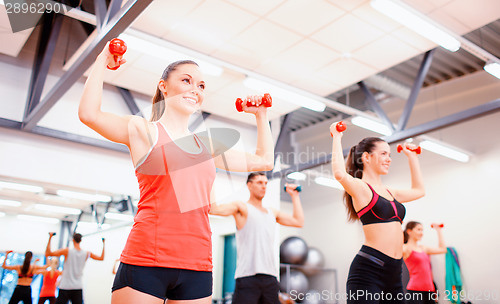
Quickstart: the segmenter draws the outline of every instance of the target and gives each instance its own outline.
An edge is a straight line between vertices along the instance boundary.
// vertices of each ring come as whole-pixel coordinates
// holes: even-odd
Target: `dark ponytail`
[[[407,243],[409,239],[409,235],[407,231],[409,230],[413,230],[417,225],[421,225],[421,222],[411,221],[407,223],[405,228],[403,232],[404,236],[404,241],[405,245]]]
[[[156,121],[160,119],[163,114],[165,110],[165,106],[164,97],[162,91],[157,86],[156,91],[154,96],[152,100],[153,105],[152,108],[152,113],[150,121]],[[161,79],[167,80],[170,74],[179,66],[185,64],[193,64],[197,66],[199,65],[191,60],[182,60],[171,63],[167,66],[162,75]]]
[[[384,142],[384,140],[380,138],[376,137],[367,137],[351,148],[348,155],[346,162],[346,172],[355,178],[361,179],[363,176],[363,167],[362,156],[364,152],[370,153],[374,150],[376,142]],[[344,199],[347,210],[348,216],[348,221],[355,221],[359,219],[359,218],[353,205],[352,198],[345,190],[344,193]]]
[[[21,274],[25,276],[27,275],[29,270],[32,258],[32,254],[33,255],[31,251],[27,251],[25,254],[25,256],[23,264],[21,268]]]

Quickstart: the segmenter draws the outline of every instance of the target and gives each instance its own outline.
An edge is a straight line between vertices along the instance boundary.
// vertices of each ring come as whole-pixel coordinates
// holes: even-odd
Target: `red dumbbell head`
[[[272,105],[272,99],[270,94],[269,93],[265,93],[263,96],[262,101],[262,105],[264,105],[266,107],[271,107]]]
[[[345,131],[347,127],[343,121],[339,121],[336,125],[336,130],[339,132],[343,132]]]
[[[117,62],[119,56],[121,56],[126,52],[127,48],[127,47],[124,41],[118,38],[115,38],[110,41],[109,46],[109,50],[110,52],[114,57],[115,62]],[[108,64],[107,68],[111,70],[116,70],[121,66],[119,65],[112,67],[111,68]]]
[[[242,112],[243,111],[243,107],[242,106],[243,100],[239,98],[237,98],[235,104],[236,108],[238,112]]]
[[[439,224],[438,226],[441,228],[445,227],[444,226],[444,224]],[[431,224],[431,228],[434,228],[434,224]]]
[[[347,127],[346,125],[343,121],[339,121],[336,125],[336,128],[337,132],[343,132],[345,131]],[[330,132],[331,137],[333,137],[333,134]]]
[[[127,48],[127,47],[126,43],[122,40],[118,38],[115,38],[111,40],[109,46],[109,50],[111,54],[117,56],[121,56],[126,52]]]

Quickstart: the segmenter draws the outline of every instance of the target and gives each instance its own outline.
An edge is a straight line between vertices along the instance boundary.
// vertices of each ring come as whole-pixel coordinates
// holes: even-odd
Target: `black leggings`
[[[38,303],[39,304],[45,304],[45,303],[48,299],[49,303],[50,304],[55,304],[56,302],[56,297],[40,297]]]
[[[367,246],[363,246],[352,262],[349,272],[347,283],[347,303],[405,303],[402,282],[402,259],[394,259],[373,248]]]
[[[31,286],[16,285],[16,286],[9,302],[9,304],[17,304],[21,301],[25,304],[32,304],[31,290]]]
[[[69,303],[70,300],[72,304],[82,304],[83,302],[83,294],[82,289],[68,290],[63,289],[59,289],[59,294],[56,300],[56,304],[65,304]]]

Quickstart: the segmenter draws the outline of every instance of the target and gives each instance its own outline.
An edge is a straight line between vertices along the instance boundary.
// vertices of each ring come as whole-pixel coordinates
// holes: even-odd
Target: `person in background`
[[[33,265],[32,266],[31,262],[33,255],[32,251],[27,251],[22,265],[6,265],[6,263],[8,256],[12,251],[7,251],[2,266],[3,269],[12,270],[16,271],[18,275],[18,281],[10,300],[8,303],[11,304],[17,304],[22,301],[25,304],[32,304],[31,289],[31,283],[36,272],[43,269],[47,269],[48,265],[43,266]]]
[[[447,251],[442,232],[443,224],[434,223],[430,226],[436,230],[438,238],[438,247],[430,247],[419,244],[423,236],[423,225],[415,221],[411,221],[406,224],[404,231],[403,257],[406,265],[409,271],[410,276],[406,291],[411,294],[411,297],[407,297],[407,304],[435,304],[437,299],[435,292],[436,292],[434,283],[429,255],[440,254],[445,254]]]
[[[54,257],[50,259],[49,268],[44,270],[40,270],[35,273],[39,274],[43,274],[43,278],[42,287],[40,292],[38,304],[44,304],[48,300],[50,304],[55,304],[56,300],[56,291],[57,287],[58,279],[62,273],[62,271],[58,270],[59,260]]]
[[[82,280],[83,274],[83,269],[89,257],[95,260],[101,261],[104,259],[105,251],[105,238],[102,239],[103,246],[101,254],[97,255],[89,251],[82,250],[80,246],[82,235],[78,233],[73,234],[73,248],[64,248],[53,251],[51,249],[51,240],[55,233],[50,232],[45,254],[47,256],[64,256],[64,270],[62,274],[59,286],[59,294],[56,301],[56,304],[67,304],[70,300],[72,304],[83,304],[83,284]]]
[[[279,303],[279,284],[277,278],[277,267],[273,251],[276,223],[286,226],[297,227],[302,227],[304,223],[304,217],[299,192],[295,190],[298,185],[286,184],[286,191],[291,197],[293,205],[293,214],[291,215],[275,209],[264,207],[262,201],[266,193],[268,179],[262,171],[248,174],[247,185],[250,195],[247,202],[235,202],[227,204],[213,204],[209,214],[223,216],[233,216],[236,223],[237,261],[235,275],[236,280],[232,303],[236,304]]]
[[[333,137],[332,146],[332,171],[336,180],[340,182],[345,190],[344,197],[348,213],[349,220],[354,221],[360,220],[363,226],[365,240],[363,245],[351,264],[347,281],[347,303],[383,303],[389,300],[393,303],[404,303],[404,293],[402,283],[403,243],[402,224],[406,210],[402,203],[413,201],[424,196],[425,192],[423,181],[417,154],[409,149],[415,149],[414,145],[405,142],[402,150],[408,159],[411,184],[410,189],[396,189],[387,187],[382,181],[382,176],[388,174],[391,162],[390,145],[382,139],[377,137],[369,137],[365,138],[351,148],[348,154],[347,161],[344,162],[343,150],[341,140],[344,133],[337,131],[337,122],[330,125],[330,133]]]

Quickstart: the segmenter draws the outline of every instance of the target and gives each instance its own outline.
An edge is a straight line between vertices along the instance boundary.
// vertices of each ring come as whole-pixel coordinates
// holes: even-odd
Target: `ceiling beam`
[[[399,120],[397,128],[398,131],[405,129],[407,123],[410,115],[412,111],[418,95],[432,62],[433,53],[435,52],[435,48],[431,50],[426,52],[423,59],[416,78],[412,88],[408,99],[402,114]]]
[[[41,97],[46,80],[53,57],[63,22],[63,16],[55,13],[47,13],[42,16],[41,28],[38,39],[38,43],[33,65],[28,94],[27,102],[25,108],[24,117],[26,117],[40,102]]]
[[[45,136],[53,138],[81,144],[88,145],[92,146],[125,153],[129,153],[128,149],[125,145],[113,143],[113,142],[98,139],[65,132],[48,128],[37,126],[31,130],[22,130],[22,122],[7,119],[3,118],[0,118],[0,127],[27,132],[28,133]]]
[[[135,19],[153,0],[128,0],[127,2],[111,20],[107,23],[90,43],[80,56],[70,68],[46,95],[43,99],[29,114],[23,122],[23,129],[29,130],[33,129],[36,125],[52,107],[83,74],[93,63],[98,55],[109,40],[117,36],[127,28]]]
[[[121,96],[125,102],[131,114],[139,116],[144,117],[135,100],[131,92],[127,89],[119,87],[116,87]]]
[[[363,81],[362,81],[358,83],[358,84],[360,88],[363,92],[370,107],[378,116],[385,124],[387,126],[392,130],[394,130],[394,127],[392,121],[390,120],[385,112],[377,101],[372,93]]]
[[[414,137],[434,131],[449,127],[466,121],[474,119],[500,111],[500,98],[487,103],[450,115],[404,130],[398,131],[389,136],[382,137],[386,142],[390,144],[404,140],[408,138]],[[305,163],[293,165],[290,168],[273,173],[269,178],[282,178],[293,172],[307,170],[325,164],[330,163],[332,155],[330,152],[328,155],[319,157]],[[350,149],[349,147],[343,150],[344,157],[346,157]]]
[[[107,9],[106,0],[94,0],[93,3],[94,3],[94,7],[96,22],[96,27],[99,32],[106,23],[106,15]]]

